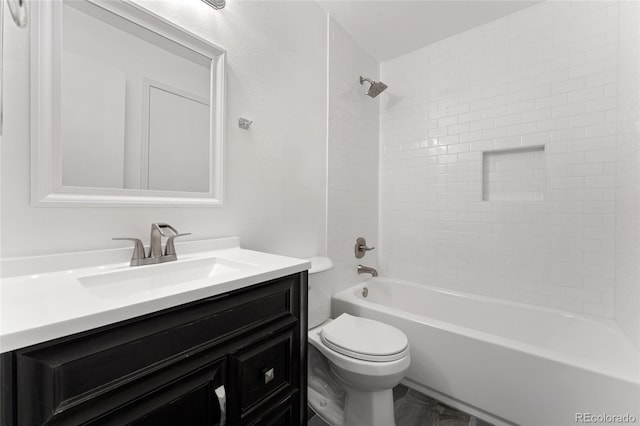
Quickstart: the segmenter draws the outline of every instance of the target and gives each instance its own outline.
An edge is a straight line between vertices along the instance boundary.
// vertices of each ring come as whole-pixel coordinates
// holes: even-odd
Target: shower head
[[[370,83],[370,88],[365,94],[373,98],[377,97],[380,93],[384,91],[388,86],[382,82],[376,81],[371,80],[371,79],[360,76],[360,84],[363,85],[365,81]]]
[[[226,4],[226,0],[201,0],[210,6],[217,10],[222,9],[224,8]]]

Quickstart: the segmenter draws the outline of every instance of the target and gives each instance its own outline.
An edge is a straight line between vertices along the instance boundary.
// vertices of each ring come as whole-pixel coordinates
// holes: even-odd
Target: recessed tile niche
[[[483,151],[483,201],[537,201],[544,200],[544,145],[505,150]]]

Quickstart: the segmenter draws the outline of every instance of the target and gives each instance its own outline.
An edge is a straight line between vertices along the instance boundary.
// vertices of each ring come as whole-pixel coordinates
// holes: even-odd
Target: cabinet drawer
[[[294,347],[294,329],[289,329],[281,333],[253,346],[251,349],[243,351],[232,356],[232,360],[236,377],[236,382],[240,388],[239,397],[240,412],[242,417],[262,403],[277,395],[293,391],[292,380],[292,358]]]

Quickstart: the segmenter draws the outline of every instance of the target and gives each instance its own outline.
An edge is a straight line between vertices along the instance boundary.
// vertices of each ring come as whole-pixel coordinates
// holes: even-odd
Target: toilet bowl
[[[309,384],[308,395],[309,406],[324,420],[332,426],[395,426],[392,388],[401,382],[410,364],[409,345],[406,335],[394,327],[374,320],[343,314],[334,320],[329,319],[331,291],[324,289],[320,272],[330,269],[314,268],[314,257],[309,279],[310,287],[309,302],[310,310],[308,337],[309,345],[308,380]],[[321,258],[323,266],[330,265],[326,258]]]

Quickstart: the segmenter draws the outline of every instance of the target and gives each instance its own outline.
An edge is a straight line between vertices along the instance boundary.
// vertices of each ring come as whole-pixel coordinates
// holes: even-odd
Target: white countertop
[[[132,249],[117,249],[24,258],[10,258],[1,260],[0,307],[0,352],[5,352],[95,328],[230,291],[309,269],[311,263],[306,260],[264,253],[241,248],[237,236],[210,240],[176,243],[177,261],[154,265],[133,267],[129,266]],[[190,274],[193,269],[198,272],[184,282],[170,282],[175,267]],[[199,276],[200,271],[213,271],[210,276]],[[134,291],[129,291],[129,283],[136,286]]]

